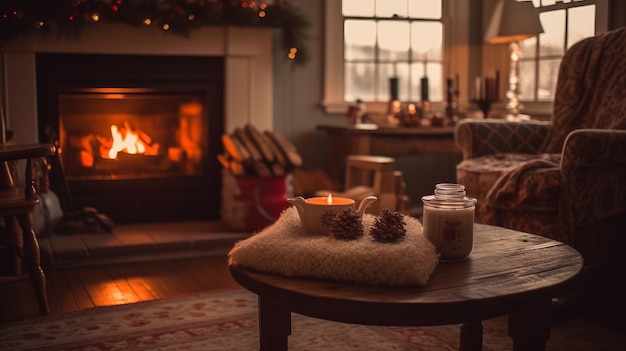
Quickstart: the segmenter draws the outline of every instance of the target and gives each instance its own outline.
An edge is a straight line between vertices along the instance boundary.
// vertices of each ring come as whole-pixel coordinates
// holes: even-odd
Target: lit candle
[[[355,204],[354,200],[348,198],[340,197],[334,197],[329,193],[327,197],[313,197],[306,200],[307,203],[315,205],[328,205],[333,206]]]
[[[316,197],[305,199],[301,197],[290,198],[287,200],[297,208],[302,225],[305,231],[310,234],[323,234],[327,233],[329,228],[324,223],[323,225],[321,218],[330,212],[336,215],[341,213],[344,209],[351,208],[355,211],[355,201],[349,198],[333,196],[330,193],[328,196]]]

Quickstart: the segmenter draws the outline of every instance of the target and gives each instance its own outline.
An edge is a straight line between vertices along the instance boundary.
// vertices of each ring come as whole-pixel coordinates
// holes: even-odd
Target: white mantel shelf
[[[8,128],[15,132],[15,140],[22,143],[39,141],[37,133],[37,119],[35,55],[39,53],[118,54],[141,55],[220,56],[225,58],[224,96],[225,132],[230,132],[236,128],[252,122],[259,129],[272,129],[272,29],[229,27],[205,27],[192,31],[188,37],[164,32],[156,27],[137,28],[121,24],[99,24],[82,29],[77,37],[57,37],[56,32],[45,36],[33,35],[26,37],[19,37],[0,46],[2,63],[0,74],[2,98]]]

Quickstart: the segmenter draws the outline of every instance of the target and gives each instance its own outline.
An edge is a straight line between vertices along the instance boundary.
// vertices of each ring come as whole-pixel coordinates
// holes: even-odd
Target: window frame
[[[471,41],[470,24],[470,1],[464,0],[442,0],[442,22],[444,26],[444,77],[453,77],[458,74],[461,82],[461,95],[458,104],[460,112],[468,112],[476,109],[469,101],[469,78],[484,69],[491,59],[486,57],[480,58],[487,44],[483,43],[478,49]],[[341,5],[341,0],[325,0],[324,27],[325,32],[324,41],[324,86],[322,106],[327,114],[345,114],[350,102],[344,101],[343,19]],[[610,18],[610,0],[580,0],[573,4],[580,7],[580,3],[596,3],[596,35],[609,30]],[[540,101],[522,100],[525,113],[549,116],[552,112],[553,101]],[[369,102],[367,106],[368,111],[374,113],[384,113],[387,108],[387,102]],[[496,68],[506,65],[504,72],[508,72],[508,61],[506,62],[492,62]],[[433,102],[432,107],[437,110],[443,110],[443,102]],[[484,35],[485,24],[481,22],[479,35],[481,39]],[[569,3],[559,3],[550,6],[573,6]],[[472,62],[476,57],[479,62]],[[483,22],[489,20],[483,17]],[[509,58],[508,54],[503,56]]]
[[[325,0],[325,34],[324,96],[322,104],[327,114],[344,114],[350,102],[344,101],[344,62],[343,55],[344,51],[343,42],[344,35],[343,26],[343,18],[341,6],[341,0]],[[443,45],[444,49],[444,77],[449,77],[459,73],[462,81],[466,78],[469,65],[467,60],[459,59],[461,51],[465,51],[468,58],[469,51],[461,45],[453,45],[453,43],[469,42],[468,32],[460,30],[464,23],[468,23],[469,13],[468,1],[442,0],[442,22],[444,29]],[[387,102],[367,102],[367,111],[375,113],[384,113],[387,108]],[[451,21],[449,14],[453,12],[465,17]],[[441,109],[444,102],[433,102],[433,109]],[[451,67],[456,67],[453,73]]]
[[[539,13],[565,9],[581,6],[596,4],[595,30],[596,35],[609,31],[609,23],[610,15],[609,6],[610,8],[609,0],[574,0],[569,3],[556,2],[554,5],[546,5],[540,8],[537,8]],[[535,84],[535,89],[532,100],[526,100],[523,95],[520,100],[524,107],[524,112],[531,115],[537,115],[552,116],[553,100],[538,100],[536,97],[537,93]],[[539,45],[537,45],[537,52],[533,61],[535,69],[535,75],[533,78],[536,82],[538,78],[538,68],[540,58],[539,55]],[[540,42],[540,38],[536,39]],[[538,2],[536,0],[532,3]],[[567,20],[565,24],[567,27]],[[566,43],[563,44],[565,48]]]

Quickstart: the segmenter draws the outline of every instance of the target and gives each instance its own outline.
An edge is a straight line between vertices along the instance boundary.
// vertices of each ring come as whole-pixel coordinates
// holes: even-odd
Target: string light
[[[293,47],[289,50],[288,58],[293,60],[294,59],[295,59],[297,51],[297,48]]]
[[[307,56],[301,41],[305,36],[303,29],[310,25],[305,16],[293,7],[284,5],[285,1],[270,1],[270,5],[261,0],[100,0],[57,0],[49,1],[60,8],[71,9],[72,14],[62,11],[50,11],[40,12],[35,10],[41,0],[2,0],[4,10],[0,15],[0,45],[21,32],[44,29],[55,23],[66,23],[72,26],[53,26],[61,31],[80,30],[84,23],[120,22],[132,25],[152,26],[153,22],[164,31],[187,35],[189,30],[205,26],[239,25],[273,27],[280,28],[289,35],[290,43],[283,43],[283,50],[288,50],[288,57],[300,63],[306,62]],[[184,6],[176,6],[179,2],[189,4]],[[163,21],[176,21],[172,23],[164,23]],[[173,7],[163,6],[170,3]],[[301,49],[299,54],[296,45]],[[6,8],[4,2],[8,3]]]

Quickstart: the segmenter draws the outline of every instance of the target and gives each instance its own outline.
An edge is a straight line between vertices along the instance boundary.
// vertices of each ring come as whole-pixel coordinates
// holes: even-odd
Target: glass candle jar
[[[437,184],[433,195],[422,196],[423,206],[423,225],[424,235],[436,248],[442,261],[459,260],[467,258],[473,250],[473,235],[474,213],[476,198],[467,197],[464,185],[449,183]]]

